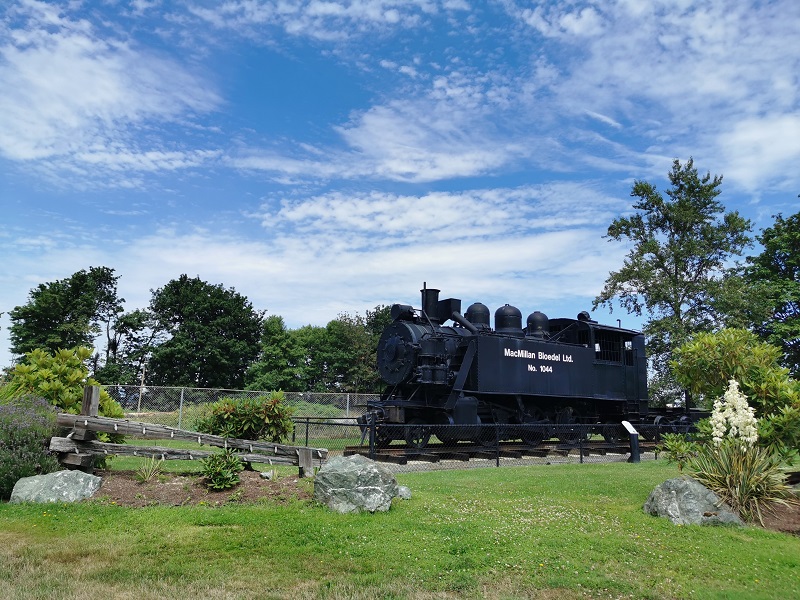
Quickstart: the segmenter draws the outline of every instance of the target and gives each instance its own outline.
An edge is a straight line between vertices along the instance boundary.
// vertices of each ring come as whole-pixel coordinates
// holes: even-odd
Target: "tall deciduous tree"
[[[768,317],[755,323],[755,331],[766,341],[780,348],[783,353],[783,363],[797,378],[800,373],[800,212],[785,219],[780,213],[775,218],[774,225],[763,230],[762,235],[757,238],[763,246],[763,251],[757,256],[748,258],[745,273],[746,279],[757,288],[768,309]]]
[[[182,276],[153,292],[150,307],[156,329],[167,339],[154,347],[148,366],[148,382],[158,385],[182,385],[236,389],[243,388],[245,371],[258,354],[263,313],[255,310],[247,298],[232,289],[226,289],[221,285],[213,285],[199,279]]]
[[[729,261],[738,256],[751,241],[748,235],[750,223],[735,211],[727,212],[717,198],[721,192],[722,176],[699,176],[691,158],[683,165],[676,159],[668,176],[671,186],[663,197],[654,185],[645,181],[635,181],[631,194],[636,200],[633,207],[636,212],[632,216],[615,219],[608,228],[608,239],[630,243],[631,248],[620,270],[611,272],[603,289],[594,302],[594,307],[602,305],[612,307],[615,299],[630,313],[648,316],[643,330],[648,339],[648,352],[657,377],[668,379],[668,362],[672,350],[685,341],[690,334],[728,323],[724,308],[731,305],[730,296],[736,282],[729,269]]]
[[[39,348],[55,354],[56,350],[81,346],[93,346],[94,339],[122,310],[123,299],[119,298],[117,292],[117,281],[119,277],[114,275],[114,270],[106,267],[90,267],[88,271],[82,270],[65,279],[39,285],[30,292],[28,302],[9,312],[12,325],[9,329],[11,342],[11,352],[19,356]]]

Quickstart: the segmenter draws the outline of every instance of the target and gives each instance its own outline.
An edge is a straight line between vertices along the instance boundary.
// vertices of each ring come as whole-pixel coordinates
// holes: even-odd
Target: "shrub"
[[[759,420],[759,436],[760,444],[771,451],[783,456],[785,463],[797,458],[797,453],[800,448],[800,407],[785,405],[778,411]]]
[[[723,397],[715,401],[710,423],[712,430],[712,443],[700,447],[696,454],[687,460],[687,468],[699,482],[715,493],[746,521],[757,521],[763,525],[763,510],[775,502],[786,504],[798,500],[785,482],[785,473],[781,470],[782,458],[779,454],[766,448],[754,446],[758,439],[757,424],[753,411],[735,380],[731,380]]]
[[[687,467],[693,477],[709,489],[713,491],[746,521],[763,523],[762,513],[773,501],[784,504],[796,503],[797,499],[792,490],[785,482],[785,474],[781,469],[781,458],[763,447],[748,448],[733,438],[726,438],[717,446],[706,446],[687,462]]]
[[[214,454],[202,460],[202,473],[207,487],[216,490],[222,490],[232,488],[240,482],[239,474],[244,468],[244,466],[236,453],[229,449],[224,450],[226,451]]]
[[[55,413],[46,400],[30,395],[24,395],[0,404],[0,499],[7,500],[10,496],[14,486],[20,478],[57,471],[60,467],[56,459],[49,453],[47,449],[55,428]]]
[[[59,350],[53,355],[44,350],[38,349],[28,353],[20,364],[16,365],[11,374],[10,380],[0,391],[0,399],[8,399],[27,394],[34,394],[47,400],[53,406],[67,413],[79,414],[82,406],[84,386],[99,385],[97,381],[88,377],[88,370],[83,362],[92,355],[92,349],[84,347],[78,347],[68,350]],[[115,418],[124,418],[124,412],[122,408],[102,387],[99,402],[99,415]]]
[[[800,384],[789,377],[789,370],[780,366],[781,349],[761,341],[753,332],[739,329],[723,329],[716,333],[698,333],[675,351],[670,366],[678,382],[690,390],[697,404],[707,406],[710,400],[721,396],[732,378],[739,382],[743,391],[758,414],[762,415],[776,410],[785,404],[797,404],[800,400]]]
[[[211,405],[209,415],[198,420],[196,424],[198,431],[226,437],[245,439],[259,439],[277,443],[287,438],[293,431],[293,423],[291,419],[291,409],[285,406],[283,392],[272,392],[269,397],[260,397],[255,399],[243,398],[224,398]]]
[[[677,464],[681,472],[687,462],[700,451],[701,445],[696,442],[689,440],[685,434],[677,434],[667,433],[662,435],[658,450],[666,455],[668,462]]]

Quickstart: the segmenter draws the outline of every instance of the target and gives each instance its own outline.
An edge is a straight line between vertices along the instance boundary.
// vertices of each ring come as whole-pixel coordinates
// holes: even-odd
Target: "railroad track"
[[[571,454],[584,456],[614,454],[628,454],[631,450],[629,444],[613,443],[591,440],[580,443],[546,442],[533,446],[515,442],[502,442],[499,447],[462,443],[455,445],[429,444],[422,449],[402,444],[376,448],[374,457],[377,461],[403,465],[411,461],[416,461],[436,463],[445,460],[463,461],[467,462],[472,459],[488,459],[493,460],[498,458],[517,459],[528,457],[545,458],[549,456],[567,456]],[[344,449],[344,456],[359,454],[370,457],[369,446],[349,446]],[[652,442],[640,442],[640,452],[653,451],[656,444]]]

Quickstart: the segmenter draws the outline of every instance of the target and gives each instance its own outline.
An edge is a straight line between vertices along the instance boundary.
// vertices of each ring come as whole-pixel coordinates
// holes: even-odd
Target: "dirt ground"
[[[301,480],[296,477],[282,476],[275,480],[265,480],[256,471],[244,471],[240,473],[240,484],[231,489],[220,491],[209,490],[203,483],[200,476],[164,474],[149,482],[143,483],[137,482],[135,471],[99,471],[95,473],[103,478],[100,489],[95,493],[93,499],[105,503],[131,507],[141,507],[158,505],[167,506],[205,505],[216,506],[233,503],[252,503],[262,501],[282,503],[297,499],[302,500],[311,499],[313,490],[312,480]]]
[[[284,503],[293,500],[308,500],[313,496],[313,481],[284,475],[275,480],[264,480],[256,471],[244,471],[240,473],[241,483],[234,488],[222,491],[207,490],[199,476],[177,475],[166,474],[149,483],[138,483],[134,471],[109,471],[96,473],[103,477],[103,483],[93,499],[106,503],[132,507],[141,507],[157,505],[172,506],[200,505],[217,506],[232,503],[250,503],[262,501]],[[800,504],[789,507],[774,505],[774,511],[764,515],[765,528],[800,536]]]

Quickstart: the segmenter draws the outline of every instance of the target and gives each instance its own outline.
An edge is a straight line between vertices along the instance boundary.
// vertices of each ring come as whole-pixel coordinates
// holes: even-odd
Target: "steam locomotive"
[[[575,318],[550,318],[538,311],[531,313],[522,328],[522,315],[518,308],[507,304],[495,310],[494,329],[490,328],[490,311],[483,303],[474,303],[461,315],[461,299],[439,299],[439,290],[423,286],[420,310],[398,303],[391,307],[392,323],[384,329],[377,350],[377,368],[386,386],[379,400],[368,402],[367,414],[361,418],[362,425],[377,423],[381,446],[404,436],[409,444],[424,446],[430,436],[430,425],[460,425],[469,427],[440,427],[435,434],[445,442],[484,435],[476,425],[494,424],[504,439],[519,439],[534,445],[547,435],[547,429],[528,425],[553,425],[570,435],[570,424],[619,423],[623,420],[640,421],[648,411],[647,370],[643,335],[637,331],[599,324],[583,311]],[[617,436],[618,431],[600,431],[609,438]]]

